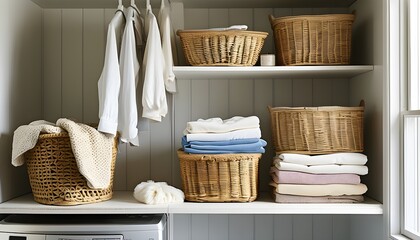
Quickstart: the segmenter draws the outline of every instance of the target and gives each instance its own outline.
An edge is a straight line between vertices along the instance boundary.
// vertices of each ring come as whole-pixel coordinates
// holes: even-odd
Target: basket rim
[[[261,158],[263,154],[259,153],[239,153],[219,154],[195,154],[185,153],[182,149],[178,149],[177,151],[179,158],[182,157],[182,160],[196,161],[199,160],[216,160],[229,158],[234,158],[242,156],[248,156],[252,158]]]
[[[353,107],[335,106],[331,106],[311,107],[274,107],[268,106],[269,110],[272,111],[364,111],[364,106]]]
[[[304,19],[315,20],[324,20],[332,18],[336,19],[337,18],[342,18],[339,20],[350,20],[354,21],[355,19],[355,15],[353,14],[330,14],[312,15],[308,14],[308,15],[285,16],[281,17],[273,17],[275,16],[271,15],[273,21],[285,21],[300,20]]]
[[[178,36],[185,35],[222,35],[220,34],[227,35],[256,35],[262,37],[266,37],[270,34],[267,32],[258,31],[240,30],[222,30],[224,31],[216,30],[199,29],[187,30],[180,30],[182,29],[176,31]]]

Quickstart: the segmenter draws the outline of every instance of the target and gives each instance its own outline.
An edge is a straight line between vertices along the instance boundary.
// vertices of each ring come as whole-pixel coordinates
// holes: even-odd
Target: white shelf
[[[211,67],[189,66],[174,66],[173,70],[178,79],[191,79],[195,80],[202,79],[270,79],[293,78],[349,78],[372,71],[375,68],[371,65],[338,65],[336,66],[274,66],[272,67],[268,66],[238,67]]]
[[[182,214],[383,214],[382,204],[371,199],[367,198],[364,203],[344,204],[281,204],[273,202],[272,198],[267,195],[263,195],[255,201],[250,203],[200,203],[186,202],[179,204],[148,205],[137,202],[132,196],[132,192],[116,191],[112,199],[108,201],[97,203],[74,206],[55,206],[45,205],[34,202],[31,193],[0,204],[0,214],[99,214],[138,214],[159,213]]]

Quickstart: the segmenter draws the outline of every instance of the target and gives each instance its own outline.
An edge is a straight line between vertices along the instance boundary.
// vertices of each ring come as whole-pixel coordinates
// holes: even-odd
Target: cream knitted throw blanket
[[[12,154],[12,165],[17,166],[24,165],[24,153],[32,148],[36,145],[40,133],[60,133],[64,128],[68,133],[72,149],[79,171],[86,179],[89,187],[95,189],[104,189],[108,187],[110,183],[111,177],[112,152],[113,142],[113,137],[98,132],[95,128],[63,118],[57,120],[56,125],[43,121],[37,121],[33,122],[28,125],[21,126],[14,132]]]
[[[112,151],[113,137],[100,133],[94,128],[84,124],[74,122],[67,119],[64,118],[57,120],[56,125],[64,129],[68,132],[73,152],[79,171],[86,179],[89,187],[95,189],[103,189],[108,187],[110,183],[111,177]]]

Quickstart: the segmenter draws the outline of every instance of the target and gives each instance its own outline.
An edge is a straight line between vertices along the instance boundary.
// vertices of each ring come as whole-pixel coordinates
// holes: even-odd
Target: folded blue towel
[[[182,139],[182,144],[184,151],[189,153],[206,154],[212,154],[235,153],[263,153],[265,152],[264,148],[267,144],[266,140],[253,138],[249,139],[243,139],[224,141],[193,141],[187,142],[185,135]]]
[[[264,153],[265,151],[265,149],[261,147],[261,148],[249,151],[248,150],[242,151],[236,151],[218,150],[201,150],[189,148],[184,148],[184,152],[188,153],[199,154],[220,154],[239,153]]]

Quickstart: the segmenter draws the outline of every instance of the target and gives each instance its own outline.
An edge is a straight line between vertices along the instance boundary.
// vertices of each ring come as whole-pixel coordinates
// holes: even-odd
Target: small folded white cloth
[[[247,30],[248,26],[246,25],[231,25],[231,26],[224,28],[215,28],[205,29],[203,30],[218,31],[235,30]]]
[[[146,182],[142,182],[135,187],[133,195],[136,200],[142,203],[149,204],[154,204],[175,203],[182,203],[184,200],[184,193],[180,190],[167,184],[166,182],[155,182],[150,180]]]
[[[201,133],[222,133],[229,132],[237,130],[245,129],[258,128],[260,127],[260,122],[258,116],[252,116],[246,117],[236,116],[225,120],[220,119],[222,118],[199,119],[196,121],[192,121],[188,122],[184,134]]]
[[[274,187],[276,192],[280,194],[296,195],[301,196],[331,196],[354,195],[360,195],[364,194],[367,190],[367,186],[364,184],[338,184],[316,185],[311,185],[289,184],[279,184],[272,182],[269,184]]]
[[[304,165],[285,162],[282,161],[278,158],[274,158],[273,165],[280,170],[287,171],[293,171],[309,173],[318,174],[336,174],[345,173],[362,175],[366,175],[368,172],[368,167],[359,165],[338,165],[334,164],[328,165],[308,166]]]
[[[257,138],[261,138],[261,132],[260,128],[252,128],[248,129],[245,129],[239,130],[223,133],[202,133],[188,134],[186,135],[187,141],[187,142],[194,141],[226,141],[238,139]]]
[[[286,162],[310,166],[315,165],[328,165],[332,164],[355,165],[365,165],[367,161],[367,156],[361,153],[337,153],[318,155],[311,156],[309,155],[299,154],[287,153],[283,153],[277,157],[284,162]]]

